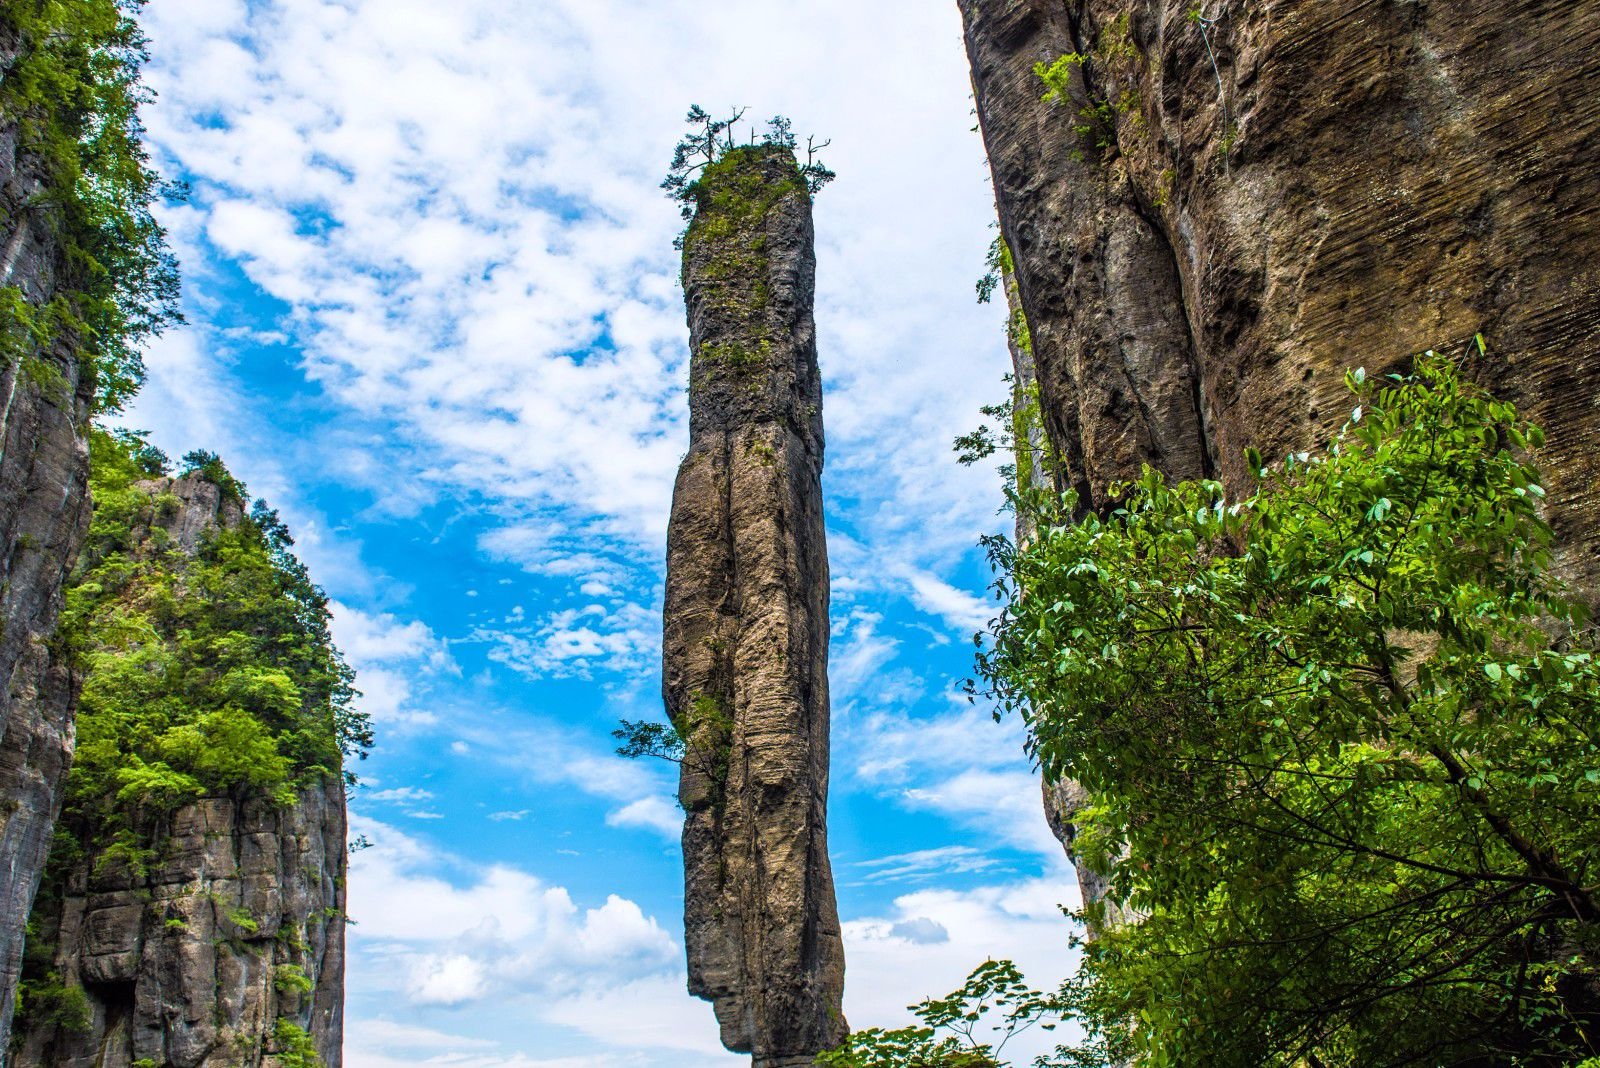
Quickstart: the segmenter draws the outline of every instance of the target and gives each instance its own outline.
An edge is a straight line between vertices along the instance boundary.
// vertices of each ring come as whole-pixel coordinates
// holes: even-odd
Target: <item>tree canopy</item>
[[[239,518],[207,530],[193,553],[173,543],[162,523],[181,505],[176,495],[154,492],[146,480],[164,474],[164,459],[135,435],[94,430],[91,439],[95,516],[63,618],[63,635],[84,681],[78,714],[78,743],[64,819],[88,848],[113,833],[131,851],[147,848],[150,818],[200,796],[249,787],[292,804],[297,785],[340,773],[344,756],[363,756],[372,739],[369,722],[354,707],[353,676],[329,637],[327,599],[290,551],[293,544],[281,519],[261,502],[245,514],[246,490],[212,453],[190,453],[185,473],[214,484]]]
[[[1232,501],[1216,481],[1169,484],[1154,470],[1119,488],[1109,515],[1081,515],[1073,496],[1023,500],[1041,519],[1030,543],[990,542],[1003,604],[979,668],[1002,708],[1023,715],[1044,774],[1080,782],[1091,801],[1077,816],[1080,860],[1109,877],[1109,901],[1145,919],[1106,928],[1087,948],[1083,971],[1065,995],[1095,1040],[1064,1063],[1237,1066],[1570,1065],[1595,1056],[1600,1034],[1596,871],[1600,871],[1600,678],[1587,612],[1554,574],[1542,479],[1530,456],[1544,439],[1511,405],[1462,380],[1450,361],[1427,355],[1409,377],[1348,376],[1358,405],[1324,455],[1297,453],[1270,465],[1248,454],[1259,481],[1251,496]]]

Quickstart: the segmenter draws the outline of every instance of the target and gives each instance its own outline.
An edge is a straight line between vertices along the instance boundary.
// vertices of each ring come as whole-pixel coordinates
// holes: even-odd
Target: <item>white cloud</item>
[[[1013,959],[1035,989],[1053,989],[1075,966],[1077,955],[1068,948],[1071,929],[1060,908],[1077,906],[1079,894],[1071,877],[1053,877],[989,886],[966,892],[932,889],[901,896],[886,915],[845,922],[844,927],[849,974],[846,989],[846,1013],[853,1028],[904,1026],[912,1021],[906,1005],[926,997],[940,997],[958,988],[975,967],[993,957]],[[1047,1036],[1035,1035],[1007,1048],[1008,1060],[1020,1065],[1054,1045]]]
[[[407,981],[406,994],[415,1005],[456,1005],[484,997],[490,991],[486,968],[481,962],[469,956],[458,954],[421,956],[413,962]]]
[[[680,955],[676,942],[634,903],[613,894],[597,907],[580,908],[565,889],[508,865],[475,866],[387,825],[357,816],[352,827],[375,843],[352,859],[350,911],[357,924],[351,935],[358,959],[353,970],[367,989],[390,990],[414,1005],[457,1005],[532,992],[544,996],[576,989],[598,989],[672,968]]]
[[[968,769],[948,779],[929,786],[907,789],[904,796],[913,807],[932,810],[974,829],[990,831],[1000,840],[1053,862],[1064,860],[1061,845],[1050,830],[1043,814],[1040,781],[1037,775],[1023,770],[991,771]]]
[[[333,636],[357,674],[358,704],[380,727],[410,729],[428,727],[439,721],[432,709],[418,707],[418,684],[440,673],[459,674],[446,644],[419,620],[403,620],[390,613],[372,613],[339,601],[330,602]]]
[[[675,842],[680,838],[683,827],[683,813],[675,803],[664,797],[654,796],[639,800],[609,814],[606,820],[608,826],[640,828],[654,831]]]
[[[984,629],[995,613],[995,607],[984,599],[955,587],[926,571],[907,569],[903,575],[911,588],[913,602],[923,611],[941,618],[950,628],[962,632],[963,637]]]
[[[518,628],[508,625],[478,628],[470,640],[491,644],[490,658],[530,677],[589,677],[595,670],[627,676],[645,671],[659,660],[660,638],[660,614],[637,604],[624,602],[608,605],[594,604],[551,612],[535,626]]]
[[[531,809],[523,809],[512,811],[499,811],[489,814],[488,819],[495,822],[516,821],[521,821],[531,814]]]
[[[683,976],[673,975],[622,982],[606,990],[557,998],[548,1005],[549,1016],[601,1043],[659,1051],[683,1051],[694,1055],[681,1063],[699,1068],[743,1068],[750,1058],[731,1055],[720,1046],[709,1006],[686,1001]]]
[[[406,786],[365,792],[358,796],[369,802],[387,804],[392,803],[408,803],[432,800],[435,796],[432,792],[419,788]]]
[[[456,671],[447,647],[421,620],[403,620],[390,613],[370,613],[338,601],[330,603],[333,620],[332,626],[338,645],[351,662],[359,664],[420,664],[431,670]]]
[[[919,881],[959,874],[969,874],[987,871],[997,866],[997,862],[978,849],[968,846],[946,846],[890,856],[868,861],[858,862],[853,866],[864,871],[858,882],[873,883]]]
[[[505,1051],[500,1043],[436,1030],[382,1018],[352,1019],[346,1031],[344,1062],[347,1068],[415,1068],[420,1065],[435,1068],[637,1068],[647,1062],[638,1054],[590,1054],[576,1057],[538,1058]]]

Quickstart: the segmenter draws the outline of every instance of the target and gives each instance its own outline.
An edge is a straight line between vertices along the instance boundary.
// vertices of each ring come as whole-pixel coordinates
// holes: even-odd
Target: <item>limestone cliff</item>
[[[285,599],[258,520],[247,519],[236,486],[225,473],[139,481],[120,489],[102,469],[96,444],[96,518],[67,631],[84,683],[80,758],[55,849],[32,919],[22,1008],[9,1063],[15,1068],[125,1068],[136,1063],[167,1068],[336,1068],[341,1063],[346,849],[345,800],[331,713],[313,675],[290,659],[256,670],[258,655],[240,640]],[[226,687],[234,712],[200,714],[186,704],[210,707],[201,678]],[[288,695],[267,715],[251,702],[264,683]],[[277,627],[263,645],[293,647],[305,634]],[[194,633],[195,621],[224,615],[232,632]],[[131,689],[123,670],[127,666],[152,680],[149,692]],[[292,722],[278,719],[294,703],[309,711]],[[228,648],[226,664],[209,662],[214,648]],[[170,647],[192,636],[198,653]],[[295,750],[316,736],[306,757]],[[136,635],[122,646],[117,630]]]
[[[990,156],[1003,235],[1015,260],[1017,296],[1031,332],[1041,422],[1061,462],[1061,476],[1090,508],[1104,505],[1106,486],[1148,462],[1175,478],[1216,475],[1235,491],[1244,488],[1246,444],[1270,456],[1317,445],[1345,416],[1344,369],[1390,370],[1426,348],[1461,354],[1478,331],[1491,351],[1469,371],[1547,428],[1551,445],[1542,456],[1567,572],[1590,587],[1600,578],[1599,365],[1592,357],[1600,346],[1600,91],[1600,0],[1364,0],[1336,5],[1319,0],[960,0],[983,135]],[[1062,93],[1047,101],[1039,64],[1053,65]],[[1070,803],[1052,821],[1070,832]]]
[[[691,992],[712,1002],[728,1049],[753,1053],[757,1068],[811,1064],[815,1054],[842,1041],[843,951],[826,840],[829,740],[827,664],[829,586],[820,480],[823,461],[822,402],[812,310],[815,268],[810,197],[790,151],[764,147],[734,149],[699,178],[695,216],[686,235],[683,273],[693,353],[690,388],[691,445],[676,482],[668,547],[664,650],[664,695],[669,716],[687,742],[679,795],[685,811],[686,935]]]
[[[0,1050],[7,1041],[21,964],[24,929],[48,850],[72,749],[73,682],[49,644],[61,606],[63,582],[76,557],[88,522],[86,427],[93,388],[70,342],[62,337],[41,345],[14,335],[5,338],[0,377],[0,607],[0,879]],[[61,295],[66,264],[47,196],[46,162],[23,145],[19,117],[0,112],[0,295],[11,290],[30,305],[42,308]],[[0,62],[9,70],[23,42],[0,16]]]
[[[164,842],[160,862],[140,875],[93,854],[57,877],[62,885],[47,888],[36,916],[37,936],[54,943],[56,971],[65,987],[85,992],[70,1016],[36,1026],[24,1020],[10,1064],[18,1068],[123,1068],[143,1060],[163,1068],[275,1068],[306,1064],[304,1052],[315,1052],[327,1068],[341,1064],[343,986],[345,817],[342,785],[330,782],[300,790],[292,807],[247,793],[205,799],[174,812],[160,832]]]

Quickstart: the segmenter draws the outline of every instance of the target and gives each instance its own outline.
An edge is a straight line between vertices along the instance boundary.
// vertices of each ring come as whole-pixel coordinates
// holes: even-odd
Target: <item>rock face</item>
[[[1600,418],[1600,198],[1600,0],[1359,0],[1335,5],[1318,0],[959,0],[1004,237],[1015,259],[1016,293],[1031,332],[1042,426],[1059,457],[1060,477],[1090,508],[1105,505],[1107,485],[1150,463],[1173,478],[1218,477],[1234,492],[1246,486],[1244,447],[1255,444],[1267,458],[1318,444],[1347,417],[1344,370],[1393,371],[1423,349],[1466,354],[1471,337],[1483,333],[1490,356],[1464,355],[1469,373],[1545,426],[1551,443],[1541,456],[1566,571],[1589,589],[1600,579]],[[1068,57],[1066,94],[1048,102],[1034,66]],[[1051,814],[1058,825],[1070,826],[1070,805]]]
[[[57,342],[40,349],[25,342],[0,353],[0,655],[0,1050],[8,1039],[21,962],[25,926],[48,852],[72,750],[73,682],[48,645],[62,605],[62,585],[77,556],[89,520],[86,430],[92,389],[70,344]],[[42,308],[58,295],[65,270],[49,212],[43,161],[20,148],[17,121],[0,117],[0,287],[15,287],[30,304]],[[0,60],[15,56],[21,44],[0,18]]]
[[[820,480],[823,458],[820,382],[812,311],[815,267],[810,199],[790,152],[774,148],[735,149],[700,180],[697,213],[686,236],[683,276],[693,351],[690,388],[691,446],[677,478],[669,536],[664,645],[664,695],[669,715],[688,745],[681,776],[686,876],[685,926],[691,992],[712,1002],[728,1049],[753,1053],[756,1068],[811,1064],[816,1053],[842,1042],[843,950],[826,841],[829,741],[827,665],[829,584]]]
[[[346,820],[343,783],[335,776],[298,790],[296,804],[285,807],[251,787],[191,803],[147,828],[158,858],[141,873],[93,848],[63,867],[54,857],[33,918],[33,938],[53,948],[53,968],[63,988],[84,994],[73,1012],[45,1013],[21,1027],[9,1063],[15,1068],[123,1068],[142,1063],[171,1068],[301,1068],[306,1050],[314,1050],[325,1068],[341,1064],[345,914]],[[139,483],[153,498],[178,504],[152,510],[159,543],[193,553],[206,529],[240,522],[243,510],[211,481],[195,476]],[[149,542],[152,530],[135,529],[135,542]],[[67,828],[92,839],[92,829],[71,827]]]
[[[10,1063],[17,1068],[124,1068],[142,1060],[169,1068],[264,1068],[303,1063],[280,1058],[292,1045],[278,1032],[278,1020],[287,1019],[309,1034],[323,1065],[337,1068],[341,1058],[345,818],[342,784],[332,782],[301,792],[296,806],[284,809],[261,797],[208,798],[174,813],[161,862],[143,878],[118,867],[99,873],[93,856],[66,876],[60,899],[41,902],[40,918],[55,927],[39,933],[56,941],[56,966],[69,987],[81,987],[87,996],[88,1026],[84,1029],[43,1026],[21,1033]]]

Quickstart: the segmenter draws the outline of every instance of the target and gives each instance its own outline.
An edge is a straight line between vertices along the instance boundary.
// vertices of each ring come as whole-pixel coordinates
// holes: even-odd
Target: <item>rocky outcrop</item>
[[[50,645],[62,603],[63,582],[74,563],[89,520],[86,428],[93,389],[71,344],[62,337],[42,346],[22,331],[15,317],[1,311],[5,328],[0,337],[0,1050],[7,1042],[20,971],[25,926],[45,862],[72,752],[73,681]],[[65,266],[48,202],[45,163],[22,146],[17,118],[0,114],[0,293],[10,290],[33,308],[43,308],[59,295]],[[0,16],[0,60],[14,58],[22,44]]]
[[[324,1068],[341,1064],[345,916],[346,816],[343,780],[330,771],[295,789],[292,805],[263,789],[241,786],[162,814],[126,813],[132,840],[149,846],[142,857],[107,832],[102,809],[77,814],[70,805],[61,828],[78,846],[54,853],[32,920],[29,975],[51,977],[29,996],[39,1004],[19,1020],[11,1068],[308,1068],[313,1053]],[[160,553],[195,554],[209,531],[241,524],[245,514],[238,497],[199,474],[135,484],[152,502],[135,519],[128,542],[134,560]]]
[[[55,965],[65,989],[84,992],[68,1016],[22,1030],[10,1063],[16,1068],[123,1068],[141,1062],[172,1068],[272,1068],[306,1063],[283,1056],[308,1045],[328,1068],[337,1068],[341,1059],[344,935],[345,810],[342,783],[332,782],[302,790],[291,808],[258,796],[208,798],[175,812],[164,830],[160,861],[143,876],[93,855],[63,875],[58,898],[41,901],[37,935],[56,944]]]
[[[1086,507],[1103,506],[1107,485],[1150,463],[1175,478],[1217,476],[1235,493],[1247,485],[1243,448],[1253,444],[1269,457],[1316,445],[1346,417],[1345,369],[1393,370],[1424,349],[1466,354],[1470,373],[1544,425],[1551,443],[1542,456],[1565,570],[1590,589],[1600,578],[1599,364],[1590,357],[1600,348],[1600,170],[1594,164],[1600,120],[1600,0],[1360,0],[1336,5],[1317,0],[960,0],[983,134],[990,155],[1003,236],[1015,258],[1017,292],[1031,331],[1043,426]],[[1034,66],[1063,61],[1064,93],[1049,101]],[[1490,355],[1479,359],[1466,343],[1481,332]],[[1052,818],[1070,825],[1070,807]]]
[[[697,212],[686,236],[683,275],[693,351],[690,391],[691,445],[677,478],[669,533],[664,646],[664,695],[669,715],[687,744],[681,777],[686,877],[685,927],[691,992],[712,1002],[728,1049],[752,1053],[757,1068],[811,1064],[816,1053],[842,1042],[843,951],[826,840],[829,745],[827,662],[829,585],[820,481],[823,460],[822,401],[812,312],[815,268],[810,198],[791,153],[779,148],[734,149],[699,180]]]

